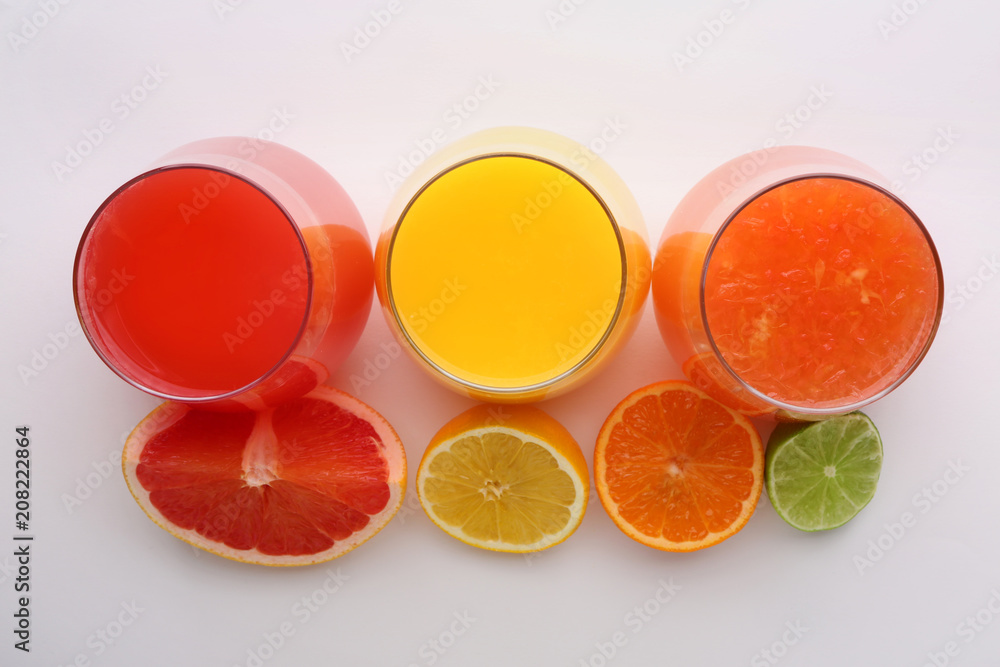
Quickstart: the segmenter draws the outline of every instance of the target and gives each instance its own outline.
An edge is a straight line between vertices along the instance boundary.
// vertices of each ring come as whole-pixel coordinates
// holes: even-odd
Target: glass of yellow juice
[[[638,321],[649,290],[651,270],[646,230],[638,205],[619,176],[592,151],[561,135],[530,128],[493,128],[469,136],[436,152],[403,183],[391,203],[376,251],[376,289],[387,320],[397,339],[425,371],[448,387],[481,401],[526,402],[553,397],[593,376],[628,340]]]

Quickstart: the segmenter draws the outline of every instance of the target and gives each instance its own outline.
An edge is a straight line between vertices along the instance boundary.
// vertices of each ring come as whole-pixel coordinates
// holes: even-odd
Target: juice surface
[[[400,221],[388,255],[389,291],[399,323],[418,349],[436,366],[463,381],[489,387],[523,387],[549,381],[582,362],[601,341],[614,322],[622,296],[624,263],[622,240],[603,205],[587,187],[554,164],[524,156],[489,156],[465,163],[436,178],[416,197]]]
[[[909,213],[886,195],[861,183],[841,178],[810,178],[783,184],[752,201],[725,228],[711,254],[705,278],[704,295],[708,327],[724,360],[744,381],[772,399],[798,406],[819,408],[853,403],[877,394],[900,378],[921,354],[935,324],[939,299],[939,276],[933,251],[926,235]]]
[[[303,243],[290,219],[267,196],[243,180],[207,168],[185,167],[156,172],[128,186],[102,211],[80,256],[83,309],[96,343],[127,374],[159,391],[193,397],[227,392],[242,388],[273,368],[292,347],[307,318],[309,265]]]

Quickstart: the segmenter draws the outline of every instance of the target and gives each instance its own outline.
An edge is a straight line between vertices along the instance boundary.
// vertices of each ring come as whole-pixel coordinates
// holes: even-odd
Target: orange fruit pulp
[[[321,386],[307,395],[274,407],[252,412],[230,413],[200,410],[172,402],[162,404],[135,429],[126,442],[122,460],[127,485],[140,506],[156,524],[192,545],[231,559],[267,565],[299,565],[326,561],[345,553],[376,534],[394,515],[402,502],[407,469],[402,444],[390,425],[371,408],[337,389]]]
[[[757,430],[746,417],[716,401],[686,381],[670,381],[651,384],[630,394],[610,413],[599,434],[595,450],[594,466],[595,486],[602,504],[618,528],[637,542],[662,550],[683,552],[701,549],[721,542],[742,529],[755,509],[763,484],[764,448]]]

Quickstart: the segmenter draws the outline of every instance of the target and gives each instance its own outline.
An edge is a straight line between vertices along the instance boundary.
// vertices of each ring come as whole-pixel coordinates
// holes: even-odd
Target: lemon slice
[[[422,506],[430,519],[446,533],[467,544],[484,549],[516,553],[534,552],[562,542],[576,530],[583,518],[589,495],[589,479],[587,463],[579,446],[566,429],[543,411],[529,406],[496,406],[480,405],[456,417],[438,432],[427,447],[417,473],[417,493]]]

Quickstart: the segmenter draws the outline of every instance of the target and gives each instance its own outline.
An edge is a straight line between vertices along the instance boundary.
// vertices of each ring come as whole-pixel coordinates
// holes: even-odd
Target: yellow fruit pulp
[[[513,414],[504,415],[508,425],[499,426],[488,423],[491,406],[479,406],[459,416],[439,432],[428,447],[417,475],[417,489],[420,500],[429,517],[447,533],[468,544],[487,549],[512,552],[536,551],[563,541],[576,529],[583,517],[589,494],[588,467],[577,443],[564,428],[540,410],[527,406],[512,406]]]

